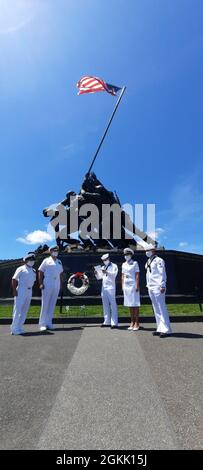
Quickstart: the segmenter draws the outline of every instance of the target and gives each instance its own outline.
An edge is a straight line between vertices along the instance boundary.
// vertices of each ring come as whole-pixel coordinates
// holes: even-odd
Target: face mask
[[[53,251],[51,254],[52,257],[58,257],[58,251]]]
[[[26,264],[30,267],[32,267],[34,265],[35,261],[28,261]]]
[[[131,259],[131,255],[125,255],[125,259],[126,261],[130,261]]]
[[[153,254],[153,253],[150,249],[150,251],[146,251],[146,255],[149,259]]]
[[[104,260],[104,265],[107,266],[108,266],[110,262],[108,261],[110,260]]]

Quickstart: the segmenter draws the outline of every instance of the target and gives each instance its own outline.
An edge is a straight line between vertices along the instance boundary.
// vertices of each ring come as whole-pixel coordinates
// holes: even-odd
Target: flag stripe
[[[105,83],[102,79],[95,77],[89,76],[85,76],[80,79],[77,84],[78,90],[79,88],[78,94],[92,93],[100,91],[105,91],[115,96],[117,93],[121,88]]]

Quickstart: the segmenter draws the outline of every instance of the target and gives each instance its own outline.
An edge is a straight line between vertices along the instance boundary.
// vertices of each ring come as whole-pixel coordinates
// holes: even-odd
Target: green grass
[[[102,305],[96,306],[85,306],[85,308],[81,308],[80,306],[71,306],[67,308],[63,306],[62,316],[66,317],[89,316],[103,316],[102,309]],[[169,313],[171,316],[182,315],[180,316],[193,315],[202,315],[199,308],[199,305],[195,304],[169,304],[168,307]],[[0,306],[0,318],[12,318],[12,305],[7,305],[5,306]],[[153,316],[153,313],[151,305],[143,305],[140,309],[140,316]],[[38,306],[31,306],[28,313],[28,317],[39,317],[40,307]],[[129,309],[122,306],[118,306],[119,316],[124,316],[129,317]],[[60,312],[60,308],[57,306],[55,309],[55,318],[61,316]]]

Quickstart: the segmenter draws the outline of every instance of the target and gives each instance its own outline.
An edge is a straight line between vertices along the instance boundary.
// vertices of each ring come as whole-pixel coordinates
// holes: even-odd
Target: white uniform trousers
[[[14,299],[13,316],[13,320],[11,326],[11,332],[14,333],[21,331],[26,319],[27,314],[30,306],[32,295],[32,288],[28,289],[29,288],[22,288],[22,287],[18,289],[18,294]]]
[[[56,284],[48,284],[44,286],[44,289],[42,289],[42,301],[40,315],[39,322],[39,326],[42,327],[48,327],[52,326],[52,320],[60,288],[60,286],[57,282]]]
[[[162,333],[171,333],[170,321],[165,301],[165,293],[161,293],[160,290],[156,289],[148,289],[149,291],[149,296],[151,300],[152,303],[155,316],[157,325],[157,332]]]
[[[104,289],[103,287],[101,294],[103,306],[104,322],[104,324],[113,326],[117,326],[118,322],[118,313],[116,300],[115,293],[115,289]]]

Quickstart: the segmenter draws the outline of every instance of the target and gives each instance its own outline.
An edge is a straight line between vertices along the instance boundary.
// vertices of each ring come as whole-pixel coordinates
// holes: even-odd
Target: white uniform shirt
[[[115,280],[118,273],[118,267],[116,264],[112,263],[111,263],[107,266],[106,270],[107,271],[103,273],[102,286],[105,289],[115,289]]]
[[[63,271],[62,262],[58,259],[53,259],[51,256],[45,259],[44,259],[38,269],[44,273],[44,280],[45,284],[51,284],[58,283],[60,280],[60,275]]]
[[[145,266],[147,271],[146,272],[146,278],[147,286],[149,289],[160,288],[166,288],[166,280],[167,280],[165,267],[165,263],[163,259],[157,256],[155,256],[153,260],[150,263],[150,258],[148,261]]]
[[[26,264],[24,265],[19,267],[15,272],[12,278],[18,281],[18,288],[32,288],[33,285],[36,279],[36,272],[33,268],[28,266]]]
[[[133,286],[133,284],[136,288],[136,277],[135,277],[137,272],[140,272],[138,262],[137,264],[137,261],[130,260],[132,261],[128,262],[127,261],[122,264],[122,273],[124,276],[124,287],[131,286]]]

